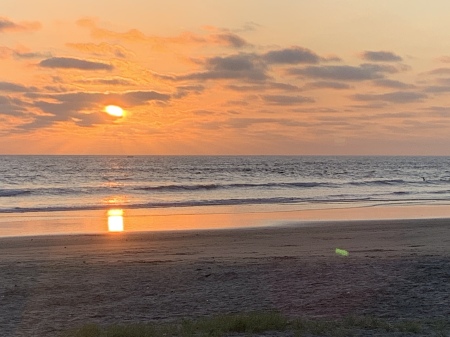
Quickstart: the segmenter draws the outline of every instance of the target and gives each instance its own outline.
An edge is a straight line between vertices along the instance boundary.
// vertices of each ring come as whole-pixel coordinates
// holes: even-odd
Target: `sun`
[[[109,105],[105,107],[104,111],[110,115],[112,116],[119,117],[123,117],[124,115],[124,111],[121,107],[114,105]]]

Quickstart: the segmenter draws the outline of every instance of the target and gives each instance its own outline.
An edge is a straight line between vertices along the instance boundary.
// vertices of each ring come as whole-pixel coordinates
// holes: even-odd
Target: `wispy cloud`
[[[66,45],[70,48],[86,53],[97,56],[113,56],[119,58],[126,58],[134,54],[122,46],[118,45],[119,44],[101,43],[97,44],[93,43],[67,43]]]
[[[264,101],[268,104],[277,105],[281,105],[285,106],[290,105],[296,105],[306,103],[310,103],[314,102],[314,99],[309,97],[299,96],[276,95],[263,95],[262,97]]]
[[[38,30],[42,27],[40,23],[36,21],[30,22],[26,21],[20,22],[15,22],[8,18],[4,17],[0,17],[0,33],[13,32],[30,32]]]
[[[22,47],[16,48],[11,48],[3,46],[0,46],[0,59],[14,58],[17,59],[26,59],[43,58],[47,58],[51,57],[51,54],[47,52],[35,52],[31,51],[27,48]]]
[[[331,81],[319,81],[315,82],[310,82],[305,85],[305,89],[329,89],[344,90],[353,88],[353,87],[346,83]]]
[[[101,85],[128,86],[132,86],[136,85],[135,81],[132,80],[127,78],[116,76],[117,77],[101,78],[86,78],[78,81],[79,83],[96,84]]]
[[[8,82],[0,81],[0,91],[9,92],[25,92],[34,91],[38,89],[35,87],[28,87],[23,85],[10,82]]]
[[[376,86],[389,88],[400,89],[404,89],[413,88],[416,86],[409,84],[405,83],[400,81],[388,79],[379,79],[372,82],[376,85]]]
[[[99,27],[95,19],[89,18],[85,18],[77,21],[77,24],[82,27],[89,29],[92,37],[99,39],[112,39],[131,42],[140,42],[149,43],[159,47],[169,44],[178,44],[185,45],[189,44],[212,45],[219,45],[237,48],[241,48],[250,45],[245,39],[234,33],[226,30],[221,30],[214,27],[209,28],[209,34],[203,35],[190,32],[184,32],[176,36],[169,36],[165,37],[156,35],[147,34],[137,29],[131,29],[125,32],[117,32]]]
[[[352,96],[355,100],[362,101],[379,101],[393,103],[408,103],[412,102],[421,101],[428,97],[426,94],[418,92],[402,91],[396,91],[398,92],[393,92],[381,94],[356,94]]]

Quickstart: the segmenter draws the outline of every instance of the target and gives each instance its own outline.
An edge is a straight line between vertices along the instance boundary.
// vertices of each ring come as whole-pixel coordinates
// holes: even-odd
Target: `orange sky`
[[[175,0],[162,2],[137,0],[128,1],[82,0],[71,3],[52,0],[1,0],[0,10],[0,154],[265,154],[450,155],[450,37],[449,2],[397,1],[269,1],[257,0],[239,1]],[[103,111],[108,104],[120,105],[125,111],[124,117],[111,117]]]

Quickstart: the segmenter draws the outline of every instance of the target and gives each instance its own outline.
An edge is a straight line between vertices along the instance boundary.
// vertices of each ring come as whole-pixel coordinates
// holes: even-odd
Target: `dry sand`
[[[370,315],[391,319],[406,318],[434,318],[450,316],[450,219],[407,220],[309,224],[300,224],[296,226],[225,230],[131,233],[90,235],[0,238],[0,336],[58,336],[60,331],[90,322],[101,323],[119,323],[177,319],[224,313],[275,309],[289,315],[313,317],[317,316]],[[336,255],[335,248],[345,249],[350,253],[347,257]]]

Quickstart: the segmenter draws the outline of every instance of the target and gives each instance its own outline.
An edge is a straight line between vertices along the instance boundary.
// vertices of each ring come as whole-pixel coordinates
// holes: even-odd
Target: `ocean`
[[[112,208],[131,209],[162,209],[173,210],[185,207],[196,207],[203,210],[213,206],[242,205],[262,205],[268,209],[275,209],[281,205],[291,205],[298,209],[315,209],[327,206],[346,207],[350,205],[371,206],[381,205],[450,204],[450,157],[364,157],[318,156],[0,156],[0,213],[19,213],[108,209]]]

